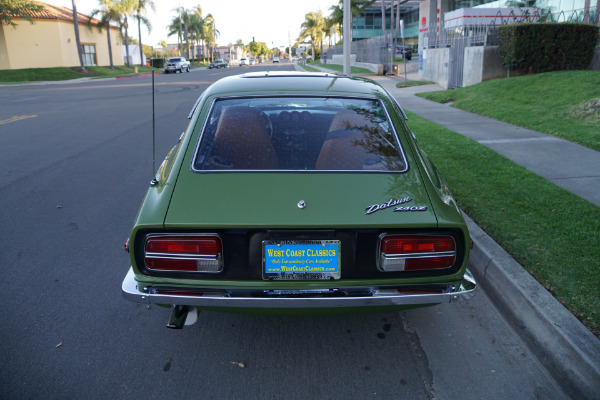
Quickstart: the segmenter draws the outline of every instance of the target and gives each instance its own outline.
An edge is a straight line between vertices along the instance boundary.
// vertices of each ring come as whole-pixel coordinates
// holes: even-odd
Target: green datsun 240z
[[[476,284],[467,268],[471,240],[463,216],[436,169],[423,152],[405,122],[405,114],[392,96],[371,80],[327,74],[259,72],[225,78],[213,84],[199,98],[192,111],[190,125],[159,168],[141,206],[127,244],[132,266],[121,287],[126,300],[174,306],[169,326],[179,328],[194,321],[199,309],[245,312],[275,312],[298,313],[341,310],[355,312],[432,305],[473,296]]]

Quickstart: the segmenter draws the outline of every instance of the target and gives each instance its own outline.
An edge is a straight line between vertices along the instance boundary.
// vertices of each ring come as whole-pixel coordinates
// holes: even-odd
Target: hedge
[[[151,66],[155,68],[164,68],[164,59],[160,58],[154,58],[150,60],[151,62]]]
[[[508,69],[519,69],[527,73],[537,73],[558,70],[583,70],[588,68],[592,60],[599,38],[599,32],[598,27],[590,24],[574,23],[525,23],[521,24],[499,26],[499,51],[503,66]]]

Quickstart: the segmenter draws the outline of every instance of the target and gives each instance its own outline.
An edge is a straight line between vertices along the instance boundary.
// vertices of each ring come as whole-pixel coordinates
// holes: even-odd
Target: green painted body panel
[[[317,173],[196,173],[186,169],[181,172],[178,181],[178,190],[174,193],[165,223],[166,227],[213,227],[217,228],[232,227],[311,228],[374,227],[391,227],[400,225],[404,227],[437,227],[437,222],[430,203],[419,177],[413,170],[398,176],[391,176],[387,174]],[[402,205],[427,207],[427,211],[409,212],[394,212],[392,207],[366,215],[365,210],[368,206],[406,197],[414,199]],[[306,201],[307,207],[301,210],[297,205],[300,200]]]

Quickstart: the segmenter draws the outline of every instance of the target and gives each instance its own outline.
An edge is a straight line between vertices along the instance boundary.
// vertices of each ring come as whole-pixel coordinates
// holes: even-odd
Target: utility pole
[[[288,42],[289,46],[288,57],[288,62],[291,62],[292,56],[292,49],[291,42],[290,33],[288,30]]]
[[[351,26],[352,22],[350,6],[350,0],[344,0],[343,5],[343,54],[344,52],[343,71],[344,75],[351,75],[351,30]]]

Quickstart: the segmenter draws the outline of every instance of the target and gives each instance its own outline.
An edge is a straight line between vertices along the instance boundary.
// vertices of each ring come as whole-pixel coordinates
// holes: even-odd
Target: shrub
[[[502,63],[505,68],[512,69],[521,69],[526,73],[535,73],[559,70],[580,70],[587,69],[594,55],[595,48],[598,43],[599,32],[598,27],[589,24],[573,23],[526,23],[522,24],[499,26],[499,50]]]
[[[154,58],[152,59],[151,60],[151,66],[155,68],[164,68],[164,59],[162,58]]]

